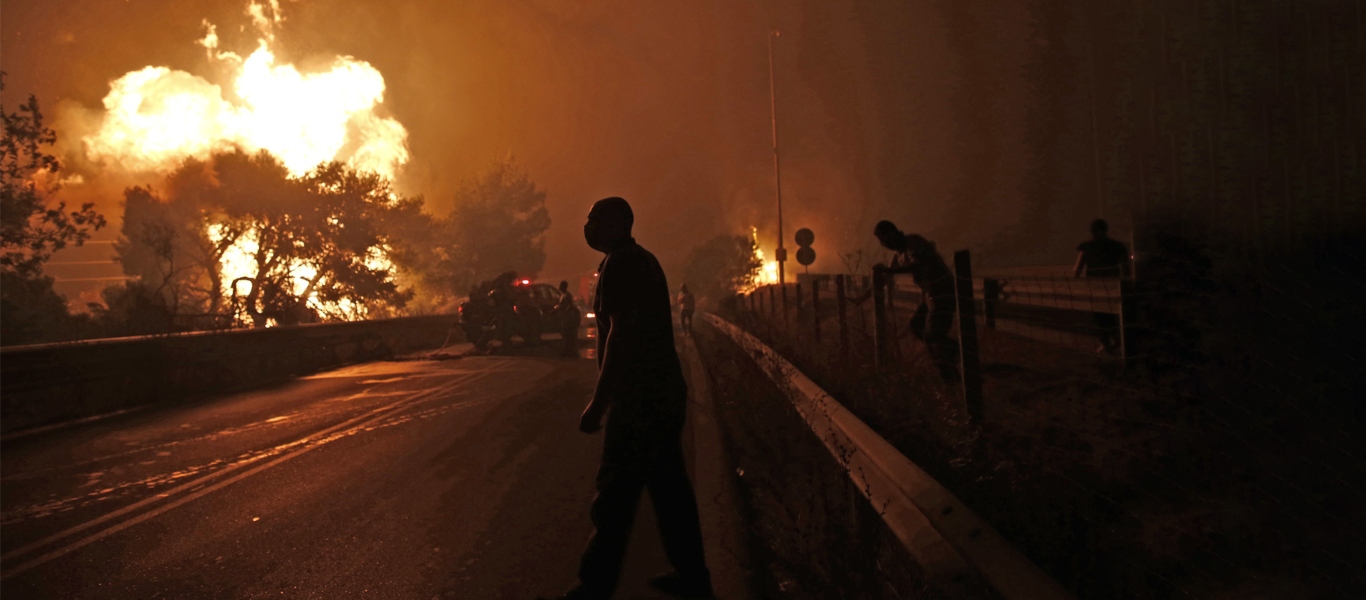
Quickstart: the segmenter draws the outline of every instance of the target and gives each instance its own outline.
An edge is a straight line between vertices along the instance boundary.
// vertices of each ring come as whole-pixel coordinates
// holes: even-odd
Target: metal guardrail
[[[1133,358],[1131,334],[1135,299],[1132,280],[1116,278],[1074,278],[1069,275],[1070,266],[1022,268],[1016,273],[1006,269],[992,269],[988,277],[972,277],[971,302],[976,314],[976,322],[982,327],[1084,352],[1091,352],[1097,346],[1100,329],[1096,322],[1096,313],[1115,315],[1119,322],[1119,359],[1126,362]],[[771,303],[758,303],[782,309],[782,296],[788,297],[789,309],[821,304],[821,290],[812,291],[813,286],[823,288],[825,294],[831,293],[834,281],[842,277],[848,286],[859,279],[868,280],[860,288],[865,290],[873,283],[867,278],[822,274],[799,275],[797,284],[763,286],[753,293],[778,296]],[[901,323],[921,301],[920,289],[908,275],[888,275],[884,281],[885,291],[879,293],[883,306],[875,328],[884,333],[884,321]],[[832,303],[826,301],[827,311]]]
[[[451,335],[458,318],[455,314],[367,321],[102,339],[0,348],[0,431],[4,433],[143,405],[173,403],[192,397],[217,394],[270,384],[348,362],[390,357],[397,354],[439,345]]]
[[[957,498],[771,348],[734,325],[712,314],[703,314],[704,320],[742,347],[787,397],[866,500],[880,509],[883,521],[926,573],[930,581],[941,587],[966,586],[972,577],[980,577],[1000,596],[1009,600],[1070,598],[1066,591]]]

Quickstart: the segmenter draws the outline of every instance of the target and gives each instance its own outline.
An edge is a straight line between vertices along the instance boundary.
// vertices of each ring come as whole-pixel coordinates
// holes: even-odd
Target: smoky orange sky
[[[787,246],[799,226],[815,229],[818,271],[843,271],[842,252],[873,251],[872,224],[885,217],[949,246],[981,242],[1010,227],[1024,163],[1021,71],[1030,49],[1024,10],[1008,2],[975,15],[974,30],[992,33],[965,43],[942,2],[708,0],[693,2],[494,0],[394,2],[322,0],[286,1],[274,49],[278,57],[305,70],[344,54],[369,63],[381,72],[388,86],[381,112],[406,126],[411,160],[398,179],[402,192],[423,195],[431,211],[444,214],[459,183],[499,157],[514,154],[547,194],[552,218],[544,276],[570,276],[593,269],[599,259],[581,240],[582,219],[592,201],[611,194],[628,198],[637,209],[637,237],[673,271],[691,248],[718,232],[744,233],[755,225],[768,256],[777,239],[769,118],[767,30],[781,30],[775,50]],[[190,2],[171,0],[5,0],[0,17],[0,55],[7,73],[6,106],[33,92],[53,116],[73,107],[99,108],[111,80],[151,64],[214,77],[199,40],[205,19],[217,25],[224,46],[249,51],[255,38],[241,0]],[[117,217],[118,191],[128,180],[94,172],[86,185],[65,189],[70,198],[93,194],[112,217]],[[117,222],[97,237],[117,237]],[[72,158],[73,170],[92,169]]]

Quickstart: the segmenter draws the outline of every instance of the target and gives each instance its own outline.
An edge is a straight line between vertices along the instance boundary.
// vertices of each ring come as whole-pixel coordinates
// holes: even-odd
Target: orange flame
[[[197,43],[205,48],[210,62],[227,67],[232,94],[201,76],[156,65],[129,72],[111,82],[102,123],[96,132],[83,138],[87,156],[93,161],[135,172],[166,172],[174,169],[186,157],[205,159],[215,151],[238,147],[249,152],[264,150],[279,158],[295,178],[322,164],[333,160],[392,179],[409,158],[406,128],[395,119],[381,116],[377,111],[384,98],[385,84],[382,74],[370,64],[347,56],[337,57],[326,71],[303,73],[291,64],[280,64],[269,47],[283,21],[278,0],[263,5],[252,0],[245,10],[259,34],[257,48],[245,58],[231,51],[220,51],[216,27],[205,19],[206,35]],[[235,278],[255,276],[256,232],[243,234],[220,259],[226,294]],[[309,307],[332,317],[351,320],[366,317],[365,308],[347,301],[323,303],[315,297],[305,299]],[[386,248],[378,248],[365,261],[372,268],[392,268]],[[317,273],[305,264],[290,265],[297,278],[311,278]],[[222,239],[220,227],[210,226],[207,232],[212,241]],[[300,282],[292,292],[301,294],[306,286]]]
[[[211,152],[236,146],[251,152],[265,150],[278,157],[295,177],[326,161],[338,160],[357,168],[392,178],[409,159],[406,129],[397,120],[376,114],[386,92],[383,76],[371,64],[348,57],[337,57],[328,70],[304,74],[291,64],[279,64],[267,41],[274,38],[272,27],[280,22],[276,3],[270,20],[263,16],[265,8],[253,2],[248,10],[262,34],[255,51],[244,59],[232,52],[218,51],[216,28],[205,20],[207,34],[198,43],[207,49],[210,60],[229,66],[233,99],[226,97],[221,87],[195,74],[151,65],[116,78],[103,102],[105,112],[102,126],[84,139],[87,154],[93,161],[116,164],[130,171],[166,171],[185,157],[206,158]]]
[[[751,226],[751,237],[754,242],[754,257],[759,261],[762,266],[756,275],[751,285],[741,291],[745,293],[749,293],[761,286],[775,284],[778,282],[778,265],[776,260],[770,261],[765,260],[765,254],[759,245],[757,237],[757,228]]]

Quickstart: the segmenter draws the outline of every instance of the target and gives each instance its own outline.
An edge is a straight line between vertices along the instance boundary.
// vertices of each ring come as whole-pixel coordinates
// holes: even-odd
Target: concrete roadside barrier
[[[141,406],[177,402],[185,399],[267,385],[346,363],[387,358],[410,351],[441,346],[459,318],[453,314],[380,320],[104,339],[2,348],[0,352],[0,432],[4,433]]]

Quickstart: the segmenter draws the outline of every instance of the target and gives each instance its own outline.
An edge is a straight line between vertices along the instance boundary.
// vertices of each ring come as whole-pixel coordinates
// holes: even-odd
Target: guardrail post
[[[880,269],[873,273],[872,284],[872,291],[874,319],[875,358],[876,366],[880,369],[888,367],[888,361],[890,344],[888,337],[886,295],[886,289],[887,277]]]
[[[983,291],[984,295],[983,302],[985,325],[988,329],[996,329],[996,314],[997,304],[1000,298],[1000,280],[993,278],[985,278],[983,281]]]
[[[848,355],[848,336],[847,315],[846,280],[845,275],[841,274],[835,277],[835,291],[837,307],[839,339],[840,347],[840,355],[842,363],[847,363]]]
[[[1136,350],[1134,343],[1135,333],[1135,298],[1136,298],[1134,281],[1128,278],[1120,278],[1119,283],[1120,294],[1119,327],[1121,359],[1126,372],[1132,369]]]
[[[818,281],[813,279],[811,282],[811,311],[814,340],[818,345],[821,341],[820,312],[820,287]]]
[[[886,290],[885,294],[886,298],[885,305],[887,314],[891,319],[895,319],[896,295],[897,291],[896,282],[896,276],[892,274],[884,274],[884,285]]]
[[[977,335],[971,266],[970,251],[961,250],[954,253],[954,264],[957,283],[957,298],[959,321],[959,330],[960,360],[964,398],[970,418],[976,426],[982,426],[983,400],[982,380],[980,368],[979,343]]]

